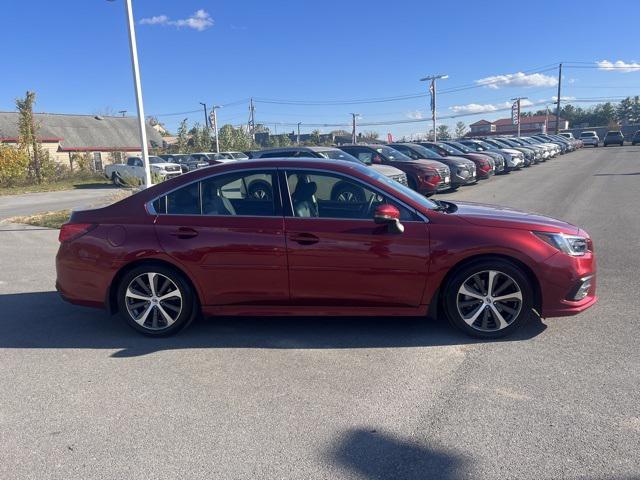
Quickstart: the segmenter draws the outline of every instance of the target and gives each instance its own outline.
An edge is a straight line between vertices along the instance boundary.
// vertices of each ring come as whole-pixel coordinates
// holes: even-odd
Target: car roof
[[[254,153],[279,152],[304,151],[320,152],[325,151],[338,150],[338,147],[331,147],[309,146],[295,146],[291,147],[277,147],[261,150]]]

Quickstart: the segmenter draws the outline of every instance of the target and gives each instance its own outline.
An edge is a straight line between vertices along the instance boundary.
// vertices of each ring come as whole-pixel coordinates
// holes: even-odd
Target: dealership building
[[[136,117],[117,117],[113,116],[34,113],[34,118],[38,128],[38,139],[54,161],[69,166],[74,153],[90,154],[95,170],[101,170],[105,164],[121,160],[122,155],[141,155],[138,121]],[[0,112],[0,142],[11,145],[17,145],[19,137],[18,121],[19,112]],[[161,134],[150,125],[146,126],[149,148],[158,148],[164,146]]]
[[[480,136],[503,135],[515,135],[518,131],[518,126],[514,125],[511,118],[505,118],[492,121],[480,120],[470,125],[470,131],[466,136],[471,137]],[[555,115],[534,115],[530,116],[520,116],[521,123],[520,130],[521,135],[530,135],[549,132],[554,132],[556,127],[556,119]],[[559,130],[562,131],[569,128],[569,121],[561,118],[559,120]]]

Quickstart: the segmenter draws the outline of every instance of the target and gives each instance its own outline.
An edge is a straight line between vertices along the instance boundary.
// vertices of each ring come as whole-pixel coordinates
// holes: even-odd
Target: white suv
[[[598,147],[599,143],[599,138],[596,132],[594,131],[583,131],[580,135],[580,139],[583,143],[583,145],[591,145],[595,147]]]

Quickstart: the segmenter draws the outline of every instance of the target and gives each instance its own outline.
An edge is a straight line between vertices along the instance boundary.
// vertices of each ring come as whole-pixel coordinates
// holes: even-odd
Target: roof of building
[[[39,126],[39,133],[38,138],[42,141],[59,141],[61,150],[65,151],[100,150],[104,151],[113,150],[140,150],[140,145],[137,118],[133,117],[121,117],[90,115],[56,114],[48,113],[34,113],[34,117]],[[18,125],[19,112],[0,112],[0,140],[16,141],[19,136]],[[151,147],[159,147],[163,145],[162,136],[147,123],[147,133],[148,141]]]
[[[549,116],[543,115],[521,116],[521,125],[533,123],[544,123],[546,119],[550,123],[555,123],[555,115],[550,114]],[[492,122],[485,120],[481,120],[470,125],[471,126],[477,126],[487,124],[492,124],[497,126],[508,125],[512,125],[512,118],[501,118],[503,119],[498,119]],[[567,121],[564,118],[560,117],[560,121],[563,122]]]

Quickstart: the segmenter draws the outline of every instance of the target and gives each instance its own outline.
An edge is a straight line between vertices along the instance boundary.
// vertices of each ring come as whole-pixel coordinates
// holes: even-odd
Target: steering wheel
[[[367,204],[365,212],[365,218],[369,218],[372,216],[373,212],[373,205],[378,196],[376,193],[372,193],[372,194]]]

